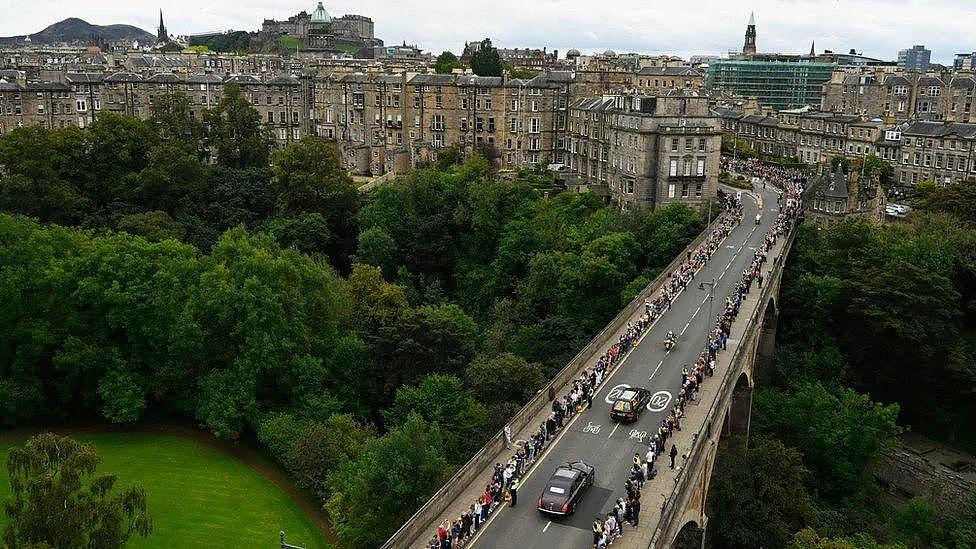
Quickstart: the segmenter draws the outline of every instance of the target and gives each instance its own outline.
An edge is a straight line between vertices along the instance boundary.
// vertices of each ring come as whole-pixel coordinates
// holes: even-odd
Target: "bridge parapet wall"
[[[655,532],[649,545],[651,549],[670,547],[684,524],[688,523],[689,507],[696,507],[699,515],[704,515],[704,495],[695,498],[696,493],[707,489],[718,443],[739,375],[745,371],[752,380],[752,372],[763,327],[762,320],[770,299],[778,296],[784,265],[790,251],[796,231],[794,225],[777,255],[771,257],[772,264],[767,281],[759,293],[756,307],[749,316],[747,324],[732,355],[730,366],[722,377],[720,388],[709,405],[705,420],[694,436],[687,458],[680,471],[672,490],[663,503]],[[699,520],[695,523],[705,526]]]

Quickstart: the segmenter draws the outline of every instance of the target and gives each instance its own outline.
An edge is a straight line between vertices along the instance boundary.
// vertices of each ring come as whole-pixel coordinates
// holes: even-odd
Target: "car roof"
[[[553,478],[574,478],[580,475],[581,471],[578,469],[565,466],[559,466],[553,474]]]

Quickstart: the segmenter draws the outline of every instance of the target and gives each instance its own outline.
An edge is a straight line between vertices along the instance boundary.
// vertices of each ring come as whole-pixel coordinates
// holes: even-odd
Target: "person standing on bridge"
[[[674,470],[675,464],[675,458],[677,457],[678,453],[675,443],[674,445],[673,443],[669,453],[670,461],[670,469]]]
[[[640,502],[639,498],[631,498],[628,504],[628,508],[630,509],[633,527],[637,527],[639,524]]]
[[[510,501],[510,507],[515,507],[517,503],[517,493],[519,485],[519,481],[517,477],[513,478],[509,487]]]

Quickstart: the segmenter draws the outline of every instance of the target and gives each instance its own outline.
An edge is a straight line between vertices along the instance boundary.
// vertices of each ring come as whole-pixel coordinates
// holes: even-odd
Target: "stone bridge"
[[[675,472],[667,469],[667,457],[658,458],[659,475],[642,489],[641,523],[639,528],[629,528],[615,546],[650,548],[702,546],[707,523],[706,504],[709,483],[721,438],[729,434],[748,435],[751,413],[752,389],[771,361],[774,345],[778,312],[777,303],[784,264],[795,234],[792,230],[768,252],[763,272],[765,282],[761,288],[753,287],[733,325],[727,351],[717,356],[715,375],[704,383],[695,401],[686,405],[682,428],[667,442],[676,444],[683,456]],[[384,548],[423,547],[440,521],[457,516],[472,503],[483,488],[494,463],[506,461],[512,452],[506,449],[503,434],[499,432],[384,544]],[[554,395],[561,395],[581,371],[606,351],[629,321],[643,310],[642,296],[656,294],[685,256],[683,252],[549,382],[508,424],[516,438],[544,418]],[[497,547],[590,546],[580,534],[588,526],[574,525],[577,529],[571,538],[529,538],[507,525],[494,526],[489,522],[506,510],[498,509],[469,545]],[[520,492],[520,513],[535,512],[534,501],[537,494]],[[740,226],[743,233],[728,238],[738,240],[748,231],[748,235],[738,246],[740,251],[757,240],[749,228]],[[754,194],[756,204],[753,211],[746,211],[746,220],[763,209],[762,190]],[[554,454],[573,452],[573,442],[560,442],[558,438],[551,446],[562,445]],[[734,264],[741,271],[743,259],[732,256],[726,269]],[[706,235],[706,231],[686,249],[693,250]],[[525,515],[525,522],[547,520]],[[771,190],[764,193],[774,202],[776,197]],[[732,277],[724,283],[730,285],[737,272],[733,267]],[[725,293],[715,295],[720,304]],[[627,459],[622,449],[613,451]],[[631,457],[637,447],[628,446]],[[635,366],[641,367],[642,356]],[[622,485],[624,477],[614,484]]]

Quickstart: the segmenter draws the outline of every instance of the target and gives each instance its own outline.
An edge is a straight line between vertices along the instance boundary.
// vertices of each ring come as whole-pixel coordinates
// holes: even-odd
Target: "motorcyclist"
[[[675,345],[676,341],[676,336],[673,331],[669,330],[666,336],[665,341],[665,345],[667,348],[671,348]]]
[[[760,224],[761,220],[761,214],[757,213],[755,217],[755,222],[757,225]]]

